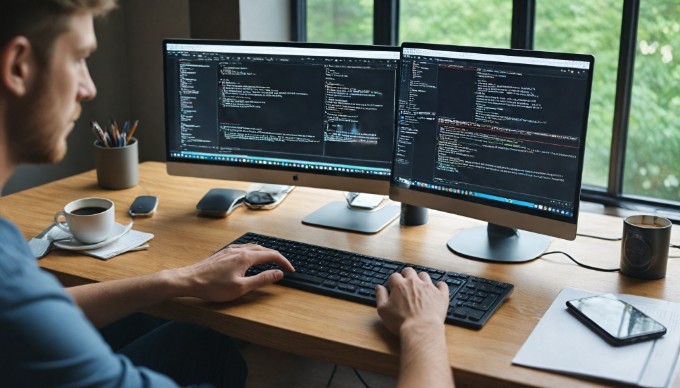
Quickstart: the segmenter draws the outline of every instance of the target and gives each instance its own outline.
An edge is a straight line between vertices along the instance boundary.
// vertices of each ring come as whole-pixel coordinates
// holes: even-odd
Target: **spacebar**
[[[301,273],[293,272],[284,272],[284,277],[286,280],[317,285],[321,285],[325,279],[315,276]]]

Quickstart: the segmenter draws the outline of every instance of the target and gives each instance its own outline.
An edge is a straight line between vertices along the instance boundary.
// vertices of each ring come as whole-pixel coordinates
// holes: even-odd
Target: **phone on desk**
[[[258,210],[265,210],[272,209],[278,206],[295,187],[296,186],[282,185],[277,185],[269,184],[271,185],[253,184],[246,190],[245,203],[248,208]]]
[[[130,216],[134,217],[137,216],[148,217],[154,214],[157,208],[158,204],[158,198],[155,196],[143,195],[137,197],[130,206],[129,211]]]
[[[604,294],[567,301],[566,304],[569,311],[609,343],[615,346],[620,346],[661,337],[666,333],[666,328],[658,322],[630,304],[617,298],[611,294]]]

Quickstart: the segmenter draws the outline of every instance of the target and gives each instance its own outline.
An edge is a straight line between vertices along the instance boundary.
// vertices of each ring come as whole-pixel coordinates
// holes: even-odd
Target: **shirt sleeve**
[[[55,278],[38,267],[20,233],[0,219],[0,386],[65,386],[82,387],[86,386],[107,387],[175,387],[175,383],[167,377],[142,367],[135,366],[124,356],[114,353]]]

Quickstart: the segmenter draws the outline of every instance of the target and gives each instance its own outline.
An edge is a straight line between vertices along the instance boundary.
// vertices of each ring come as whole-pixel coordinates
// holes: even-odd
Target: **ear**
[[[20,96],[25,95],[37,66],[34,56],[33,49],[28,39],[22,36],[17,36],[12,39],[3,46],[0,52],[0,84],[13,95]]]

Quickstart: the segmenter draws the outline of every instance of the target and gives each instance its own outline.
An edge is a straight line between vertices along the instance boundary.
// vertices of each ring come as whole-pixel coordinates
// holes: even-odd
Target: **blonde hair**
[[[66,30],[68,18],[72,15],[81,12],[87,12],[98,18],[105,15],[117,6],[117,0],[0,0],[0,48],[16,36],[23,36],[29,39],[36,52],[38,59],[46,62],[50,55],[53,44],[57,36]]]

